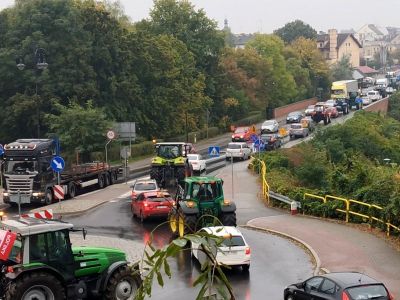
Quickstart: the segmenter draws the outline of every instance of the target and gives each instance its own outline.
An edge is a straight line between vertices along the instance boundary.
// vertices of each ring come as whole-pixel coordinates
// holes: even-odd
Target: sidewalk
[[[269,230],[280,232],[294,237],[303,241],[313,248],[321,260],[321,267],[327,269],[331,272],[340,271],[356,271],[367,274],[375,278],[384,282],[395,297],[400,297],[400,253],[383,240],[371,234],[352,227],[315,218],[303,216],[292,216],[287,214],[278,216],[257,218],[247,222],[248,225]]]

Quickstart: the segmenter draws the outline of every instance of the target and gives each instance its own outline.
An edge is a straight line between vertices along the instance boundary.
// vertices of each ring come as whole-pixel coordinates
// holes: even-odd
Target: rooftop
[[[68,229],[74,228],[72,224],[59,221],[45,219],[27,218],[21,218],[16,220],[14,219],[5,220],[0,222],[2,228],[21,235],[24,236],[32,235],[46,232],[50,232]]]

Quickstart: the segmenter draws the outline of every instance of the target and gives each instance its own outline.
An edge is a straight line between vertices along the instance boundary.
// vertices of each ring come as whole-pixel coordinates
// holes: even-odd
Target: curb
[[[270,233],[281,236],[285,238],[287,238],[304,246],[314,259],[316,266],[313,273],[314,276],[318,275],[322,273],[329,273],[329,270],[321,267],[321,262],[319,257],[316,251],[308,244],[300,239],[285,233],[265,228],[252,225],[240,225],[240,227],[253,229],[258,230],[265,232]]]

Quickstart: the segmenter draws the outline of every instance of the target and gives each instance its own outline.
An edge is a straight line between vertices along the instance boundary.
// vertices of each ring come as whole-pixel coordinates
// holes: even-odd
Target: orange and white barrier
[[[40,219],[53,219],[54,216],[53,213],[52,209],[48,209],[50,210],[45,210],[33,213],[27,214],[22,214],[21,217],[24,218],[28,218],[28,217]]]

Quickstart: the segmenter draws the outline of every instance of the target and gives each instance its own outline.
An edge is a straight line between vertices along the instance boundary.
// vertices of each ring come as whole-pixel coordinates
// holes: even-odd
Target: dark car
[[[304,114],[303,113],[299,111],[297,111],[289,113],[286,119],[286,122],[287,124],[292,123],[300,123],[300,121],[304,116]]]
[[[395,300],[383,283],[377,281],[367,275],[356,272],[339,272],[337,273],[329,273],[324,275],[314,276],[303,282],[288,286],[284,291],[284,300],[309,300],[313,299],[317,300],[347,300],[370,299]]]
[[[282,141],[281,136],[277,133],[272,133],[270,134],[261,134],[260,138],[263,143],[264,147],[265,148],[261,150],[274,150],[282,146]]]

